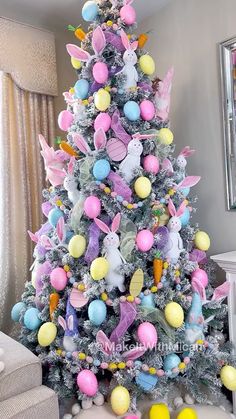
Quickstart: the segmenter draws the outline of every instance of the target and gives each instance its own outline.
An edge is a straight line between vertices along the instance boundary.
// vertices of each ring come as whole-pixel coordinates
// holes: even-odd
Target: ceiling
[[[12,19],[54,31],[64,29],[68,24],[77,25],[80,23],[81,15],[81,8],[85,1],[86,0],[0,0],[0,15]],[[149,16],[157,11],[172,0],[135,0],[134,5],[136,9],[138,18],[139,21]]]

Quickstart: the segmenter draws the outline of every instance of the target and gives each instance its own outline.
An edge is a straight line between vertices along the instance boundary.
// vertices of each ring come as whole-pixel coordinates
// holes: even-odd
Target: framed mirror
[[[224,135],[225,162],[226,172],[226,185],[227,205],[229,210],[236,210],[236,37],[220,43],[221,80],[222,90]]]

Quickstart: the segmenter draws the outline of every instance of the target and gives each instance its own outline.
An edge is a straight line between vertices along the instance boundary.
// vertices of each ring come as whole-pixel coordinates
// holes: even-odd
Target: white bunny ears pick
[[[195,152],[195,150],[190,150],[192,149],[188,146],[185,146],[180,153],[178,157],[181,156],[185,157],[189,157],[193,155]]]
[[[172,217],[181,217],[183,215],[186,208],[186,206],[185,201],[184,203],[183,201],[177,211],[175,207],[175,206],[172,200],[173,199],[169,199],[168,208],[169,212]]]
[[[123,29],[121,32],[121,39],[124,46],[126,50],[130,50],[135,51],[138,47],[138,41],[136,41],[132,43],[130,43],[130,41],[128,37],[124,31]]]
[[[179,183],[180,184],[174,186],[174,190],[178,190],[191,187],[196,185],[199,182],[201,178],[200,176],[189,176],[185,178]]]
[[[70,56],[80,61],[85,62],[89,62],[94,58],[102,54],[103,51],[106,45],[106,41],[105,36],[101,27],[99,25],[94,31],[92,37],[92,45],[95,55],[91,56],[88,52],[77,46],[73,44],[67,44],[66,47],[68,52]]]
[[[75,144],[82,153],[86,155],[86,154],[90,154],[93,152],[92,151],[89,145],[85,140],[81,134],[77,133],[73,133],[72,136],[73,136],[73,140]],[[104,149],[107,143],[107,140],[105,132],[103,128],[99,128],[94,134],[94,142],[95,148],[96,150],[100,150]]]
[[[115,233],[118,231],[120,224],[121,218],[121,214],[119,213],[117,213],[112,222],[111,228],[108,227],[107,224],[106,224],[97,218],[94,219],[95,222],[100,229],[102,231],[107,234],[111,233]]]

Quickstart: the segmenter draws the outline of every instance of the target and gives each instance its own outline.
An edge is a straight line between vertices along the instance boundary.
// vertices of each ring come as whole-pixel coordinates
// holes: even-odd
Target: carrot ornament
[[[143,33],[139,35],[138,40],[138,44],[139,48],[143,48],[148,40],[148,35],[145,33]]]
[[[78,153],[72,148],[74,147],[71,147],[69,143],[65,141],[61,141],[60,145],[60,149],[70,155],[74,157],[78,157]]]
[[[153,268],[154,282],[156,286],[160,281],[162,276],[163,266],[163,260],[161,258],[161,252],[158,251],[155,256],[154,260],[153,261]]]
[[[67,29],[70,31],[73,31],[75,36],[81,41],[85,40],[86,34],[80,26],[76,27],[72,26],[73,25],[68,25]]]
[[[53,318],[53,314],[56,309],[59,302],[59,294],[55,292],[50,294],[50,297],[49,308],[51,321]]]

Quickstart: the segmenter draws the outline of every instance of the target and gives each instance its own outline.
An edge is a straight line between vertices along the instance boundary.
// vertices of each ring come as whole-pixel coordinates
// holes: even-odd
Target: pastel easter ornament
[[[13,307],[11,311],[11,317],[13,321],[18,322],[19,322],[22,311],[26,309],[26,304],[22,302],[17,302],[19,303],[16,303]]]
[[[144,157],[143,162],[143,167],[148,173],[152,173],[155,175],[158,173],[159,169],[159,160],[156,156],[152,155],[148,155]]]
[[[109,161],[105,159],[101,159],[96,161],[93,167],[93,174],[96,179],[102,181],[100,180],[104,180],[109,174],[111,169]]]
[[[155,94],[156,116],[163,121],[165,121],[168,119],[170,108],[170,97],[172,85],[172,81],[174,73],[174,71],[173,66],[167,73],[163,79],[162,81],[159,81],[157,90]]]
[[[50,224],[54,227],[56,227],[57,224],[60,218],[64,216],[64,213],[58,208],[54,208],[49,212],[48,216],[48,220]]]
[[[176,160],[176,163],[179,168],[183,170],[185,169],[187,165],[187,161],[186,158],[192,156],[195,152],[195,150],[191,150],[189,146],[185,146],[187,147],[184,147],[178,156]]]
[[[136,12],[134,8],[130,5],[133,3],[133,0],[124,0],[123,2],[124,6],[120,9],[120,17],[123,22],[127,25],[133,25],[136,21]]]
[[[180,218],[183,214],[185,210],[186,206],[184,202],[180,205],[179,209],[177,211],[171,199],[169,199],[168,209],[171,216],[171,217],[167,225],[167,227],[169,231],[168,241],[167,245],[165,249],[165,257],[170,259],[172,263],[176,263],[178,260],[181,253],[183,249],[183,242],[181,237],[179,233],[182,227]]]
[[[126,78],[124,86],[123,85],[124,89],[128,89],[133,88],[137,86],[138,78],[138,74],[136,69],[135,66],[137,63],[137,56],[135,52],[138,46],[138,42],[136,41],[132,43],[130,43],[129,39],[125,32],[122,29],[121,34],[121,39],[124,46],[126,50],[123,56],[124,66],[120,72],[120,73],[125,75]]]
[[[140,110],[142,119],[146,121],[150,121],[154,118],[155,114],[155,108],[153,102],[152,102],[149,100],[143,100],[140,104]]]
[[[81,196],[81,195],[78,189],[78,183],[74,176],[73,172],[74,170],[75,159],[76,158],[72,157],[68,165],[68,172],[64,180],[63,185],[66,190],[68,192],[68,196],[69,200],[73,203],[74,206],[78,202]]]
[[[204,288],[206,288],[208,284],[208,276],[206,272],[202,269],[199,268],[192,272],[191,277],[192,280],[195,279],[201,283]]]
[[[97,3],[95,1],[89,0],[84,5],[82,9],[82,15],[83,19],[87,22],[91,22],[93,21],[97,18],[98,12],[99,11]]]
[[[158,138],[161,144],[165,145],[169,145],[172,144],[174,137],[172,131],[168,128],[161,128],[158,133]]]
[[[109,264],[106,258],[102,257],[101,257],[94,259],[90,267],[90,273],[92,278],[97,281],[103,279],[108,274],[109,268]]]
[[[77,98],[83,100],[87,98],[88,97],[89,89],[89,82],[85,79],[81,79],[77,81],[74,86],[75,94]]]
[[[97,197],[92,195],[92,196],[87,197],[84,203],[84,211],[85,213],[89,218],[93,219],[99,216],[101,211],[101,201]]]
[[[207,233],[203,231],[198,231],[195,235],[194,241],[195,243],[196,248],[203,251],[207,251],[209,249],[210,245],[210,239]]]
[[[135,170],[137,170],[140,166],[141,160],[141,156],[143,151],[143,147],[140,141],[135,138],[129,142],[127,152],[128,153],[124,160],[120,163],[119,169],[123,177],[127,183],[131,182],[135,175]]]
[[[86,248],[86,239],[81,235],[76,235],[71,238],[71,239],[68,246],[69,253],[72,257],[77,258],[81,257],[84,253]]]
[[[170,415],[169,410],[167,405],[163,404],[155,404],[150,408],[149,415],[149,419],[170,419]]]
[[[149,230],[145,229],[140,231],[139,231],[136,237],[136,243],[138,248],[141,252],[145,252],[149,251],[152,247],[154,243],[154,238],[153,233]]]
[[[74,69],[78,70],[80,69],[82,65],[80,61],[72,57],[71,58],[71,63]]]
[[[220,376],[221,380],[223,384],[228,390],[232,391],[236,391],[236,370],[234,367],[227,365],[226,365],[221,369]]]
[[[175,327],[173,328],[178,328],[182,326],[184,319],[184,313],[182,308],[178,303],[174,302],[171,302],[167,304],[164,311],[166,320],[170,326]]]
[[[120,241],[119,237],[116,233],[118,230],[120,225],[121,217],[120,213],[117,213],[113,220],[110,228],[102,221],[96,218],[94,220],[95,222],[102,231],[107,234],[103,242],[105,250],[105,257],[109,265],[109,269],[105,277],[107,285],[107,290],[110,291],[117,286],[121,292],[125,292],[124,279],[124,274],[119,272],[119,269],[125,261],[119,250]]]
[[[136,376],[135,380],[137,385],[145,391],[149,392],[155,388],[158,381],[158,377],[155,375],[149,374],[148,372],[144,372],[142,371]]]
[[[98,326],[102,324],[106,318],[107,312],[107,307],[105,303],[101,300],[94,300],[89,304],[88,311],[88,315],[89,319],[93,325]]]
[[[188,408],[185,408],[178,414],[177,419],[198,419],[198,416],[196,411],[192,408],[186,407]]]
[[[150,55],[146,54],[144,55],[142,55],[139,60],[139,64],[142,71],[145,75],[147,75],[151,76],[155,71],[155,63],[153,59]]]
[[[94,127],[95,131],[99,130],[100,128],[104,130],[104,132],[106,132],[110,129],[111,125],[111,118],[109,114],[104,112],[102,112],[98,114],[94,122]]]
[[[110,93],[105,90],[106,89],[101,88],[95,93],[94,100],[95,105],[98,110],[102,112],[106,111],[109,107],[111,102],[111,98]]]
[[[204,319],[202,313],[202,302],[200,294],[193,289],[195,291],[193,294],[190,310],[189,310],[185,324],[185,339],[188,344],[195,344],[197,340],[204,340],[203,328],[204,324]],[[193,280],[192,282],[192,289],[193,287]]]
[[[38,329],[42,323],[42,321],[39,317],[40,311],[36,308],[32,307],[32,308],[27,309],[24,315],[24,324],[27,329],[34,331]]]
[[[116,386],[118,387],[115,387],[111,394],[111,406],[114,413],[119,416],[123,416],[129,410],[130,402],[130,396],[128,391],[125,387],[121,386]]]
[[[146,177],[142,176],[136,179],[134,186],[134,189],[137,196],[143,199],[147,198],[150,195],[152,187],[151,188],[151,183],[149,179]]]
[[[40,328],[38,334],[38,343],[43,347],[49,346],[55,339],[57,334],[57,328],[55,324],[51,322],[45,322]]]
[[[102,62],[98,62],[94,64],[92,72],[93,72],[93,76],[96,82],[100,84],[104,84],[107,82],[109,74],[108,68],[106,64]]]
[[[141,299],[141,306],[151,308],[155,308],[155,304],[153,294],[151,293],[147,295],[144,295]]]
[[[164,368],[164,370],[170,378],[174,378],[180,373],[178,372],[174,372],[171,370],[178,368],[179,364],[181,363],[181,359],[176,354],[172,353],[172,354],[167,355],[164,360],[163,370]]]
[[[137,336],[139,341],[145,348],[149,349],[149,350],[154,348],[156,346],[157,342],[157,335],[156,328],[149,322],[145,322],[141,324],[140,324],[137,331]]]
[[[53,269],[50,275],[50,282],[53,288],[54,288],[58,291],[60,291],[64,290],[67,284],[67,276],[65,270],[62,268],[58,267],[58,268]]]
[[[58,125],[60,129],[64,131],[68,131],[73,122],[74,118],[72,113],[70,111],[66,110],[60,112],[58,118]]]
[[[188,225],[190,218],[190,211],[188,207],[186,207],[184,212],[182,216],[180,218],[181,223],[182,227],[184,227]]]
[[[76,351],[77,347],[76,343],[74,342],[73,338],[78,335],[78,322],[77,313],[76,311],[71,304],[69,299],[67,300],[66,311],[66,317],[65,319],[61,316],[58,317],[58,323],[63,329],[65,333],[64,335],[63,342],[63,346],[66,352],[72,352]]]
[[[128,101],[124,106],[123,110],[126,117],[131,121],[137,121],[140,117],[140,108],[138,104],[134,101]]]
[[[97,392],[98,388],[98,383],[97,379],[95,375],[92,371],[85,369],[81,371],[80,371],[78,375],[77,376],[77,384],[79,388],[80,391],[84,394],[90,397],[94,397]]]

